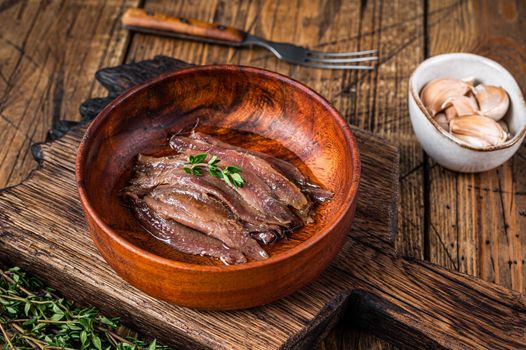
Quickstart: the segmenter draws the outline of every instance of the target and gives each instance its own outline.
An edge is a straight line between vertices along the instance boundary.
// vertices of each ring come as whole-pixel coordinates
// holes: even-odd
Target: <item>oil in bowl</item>
[[[346,122],[333,106],[320,95],[298,82],[279,74],[255,68],[223,65],[190,68],[168,73],[129,90],[109,104],[90,125],[78,151],[76,177],[80,198],[91,236],[102,256],[122,278],[141,290],[157,298],[188,307],[222,310],[246,308],[268,303],[294,292],[311,281],[325,269],[339,252],[346,241],[356,207],[360,173],[360,160],[358,147]],[[227,266],[212,259],[181,254],[150,236],[132,215],[120,192],[130,178],[138,153],[155,154],[168,147],[168,138],[182,130],[190,130],[200,120],[200,130],[232,144],[269,153],[280,158],[289,159],[312,181],[334,194],[332,198],[318,207],[313,222],[290,234],[288,238],[265,247],[270,255],[268,259]],[[230,129],[226,131],[202,129],[206,125]],[[255,135],[240,133],[236,131],[250,131]],[[283,147],[295,153],[290,155]]]
[[[112,223],[112,228],[126,239],[133,243],[146,249],[153,254],[169,259],[192,264],[222,266],[223,262],[218,259],[201,255],[194,255],[181,252],[170,245],[158,239],[145,228],[135,216],[130,206],[129,200],[123,196],[122,189],[126,187],[133,175],[133,164],[130,164],[120,176],[112,191],[111,201],[119,204],[123,214],[117,216],[118,220]],[[321,186],[308,167],[298,156],[277,141],[249,132],[203,125],[195,126],[195,131],[214,137],[228,144],[252,151],[264,153],[288,162],[295,166],[311,183]],[[299,228],[285,231],[284,237],[262,246],[269,256],[274,256],[286,251],[309,239],[315,232],[317,223],[323,223],[326,202],[322,202],[315,205],[313,209],[312,221]],[[160,137],[138,153],[154,157],[164,157],[177,154],[169,145],[168,139]]]

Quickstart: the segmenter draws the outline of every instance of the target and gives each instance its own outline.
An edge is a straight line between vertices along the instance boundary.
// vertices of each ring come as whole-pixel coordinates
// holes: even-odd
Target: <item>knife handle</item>
[[[140,31],[167,35],[189,37],[192,39],[210,41],[217,41],[231,45],[239,45],[245,38],[247,34],[241,30],[230,27],[197,20],[180,17],[171,17],[160,13],[156,13],[152,11],[135,8],[131,8],[126,10],[122,18],[122,22],[125,27],[129,29]]]

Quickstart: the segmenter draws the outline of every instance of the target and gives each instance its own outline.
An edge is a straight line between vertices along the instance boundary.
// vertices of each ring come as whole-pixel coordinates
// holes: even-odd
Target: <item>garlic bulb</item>
[[[506,113],[508,109],[509,105],[509,98],[505,90],[499,87],[490,85],[486,85],[480,84],[473,88],[473,92],[476,98],[479,105],[481,114],[492,119],[496,121],[500,120]]]
[[[471,95],[466,96],[454,96],[449,98],[443,103],[442,108],[444,109],[446,116],[449,121],[455,118],[465,116],[477,114],[479,110],[478,105],[476,99]]]
[[[495,146],[504,143],[507,138],[507,134],[497,122],[490,118],[478,115],[473,115],[453,119],[450,122],[450,133],[454,136],[476,147],[484,147]]]
[[[435,120],[441,128],[442,127],[445,131],[449,131],[449,121],[446,116],[446,114],[441,112],[441,113],[436,114],[434,118]]]
[[[443,110],[442,106],[448,99],[452,97],[465,95],[471,91],[471,86],[467,83],[459,80],[443,78],[433,80],[424,87],[421,92],[421,101],[429,112],[434,116]]]

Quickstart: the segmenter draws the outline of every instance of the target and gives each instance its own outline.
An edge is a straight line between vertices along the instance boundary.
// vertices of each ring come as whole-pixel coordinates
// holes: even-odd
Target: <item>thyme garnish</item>
[[[126,335],[131,333],[119,325],[119,318],[109,318],[102,315],[95,308],[81,308],[57,294],[54,290],[43,285],[41,281],[28,275],[17,267],[5,270],[0,266],[0,349],[17,350],[45,349],[70,350],[80,349],[113,350],[168,350],[169,348],[158,344],[155,340],[148,342]]]
[[[231,186],[238,188],[243,187],[245,182],[241,175],[242,170],[236,166],[230,165],[222,168],[217,165],[221,160],[216,155],[212,155],[209,161],[205,163],[206,158],[208,157],[208,153],[200,153],[195,155],[189,155],[188,160],[185,164],[190,166],[182,168],[186,173],[191,175],[202,176],[204,173],[205,169],[208,169],[209,174],[224,181]]]

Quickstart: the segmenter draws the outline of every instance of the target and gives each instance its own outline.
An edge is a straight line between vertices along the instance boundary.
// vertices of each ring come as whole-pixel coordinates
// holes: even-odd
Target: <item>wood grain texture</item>
[[[29,150],[32,143],[44,140],[48,130],[62,119],[78,120],[78,104],[92,93],[101,93],[92,82],[92,77],[96,70],[105,65],[113,65],[121,62],[127,42],[128,33],[117,25],[120,15],[124,8],[138,4],[133,0],[112,0],[110,1],[69,1],[65,2],[51,1],[14,1],[2,2],[0,21],[3,29],[0,39],[0,139],[4,143],[0,150],[0,188],[17,183],[34,167]]]
[[[14,261],[39,275],[77,301],[104,308],[108,313],[120,315],[136,328],[172,344],[187,347],[240,348],[269,349],[283,346],[287,348],[309,348],[317,343],[337,318],[346,300],[331,279],[344,280],[337,268],[331,270],[338,276],[319,279],[291,298],[291,303],[278,305],[286,300],[268,306],[246,311],[226,313],[201,312],[169,305],[146,296],[117,277],[101,258],[88,237],[76,194],[73,164],[77,145],[84,132],[83,128],[71,132],[55,143],[41,146],[42,167],[24,185],[2,192],[0,199],[2,229],[1,258],[7,261]],[[386,190],[386,184],[392,180],[397,168],[397,154],[396,149],[356,129],[356,134],[365,146],[364,154],[370,157],[364,165],[364,170],[373,181],[366,185]],[[356,214],[360,218],[355,225],[358,239],[369,243],[372,230],[367,227],[375,220],[366,209]],[[375,203],[381,210],[388,211],[393,209],[393,200],[387,191],[387,197],[376,198]],[[47,187],[48,191],[37,196],[30,193],[41,189],[40,181],[51,181]],[[15,216],[22,214],[21,227],[13,231]],[[34,200],[37,207],[44,204],[52,211],[47,213],[40,208],[33,208],[29,202]],[[381,234],[390,232],[389,224],[381,225],[384,230],[374,229]],[[361,204],[362,209],[370,200],[364,195]],[[47,224],[37,223],[45,217],[51,218]],[[82,224],[77,228],[71,227],[72,220]],[[63,179],[60,173],[69,173],[69,180]],[[326,289],[319,295],[315,289]],[[38,227],[43,229],[41,233],[35,233]]]
[[[78,150],[77,174],[80,196],[90,233],[103,257],[121,277],[147,294],[178,305],[209,310],[223,310],[242,309],[267,304],[292,293],[316,278],[340,251],[345,241],[354,216],[360,179],[360,163],[358,147],[345,121],[327,101],[296,81],[266,70],[228,65],[196,66],[168,73],[133,88],[110,103],[91,124]],[[123,203],[122,188],[127,185],[138,154],[150,154],[165,150],[174,154],[168,145],[167,137],[193,128],[213,135],[230,144],[276,156],[293,164],[313,181],[334,194],[330,200],[319,205],[313,213],[313,222],[294,231],[288,238],[263,247],[269,259],[252,260],[235,266],[226,266],[216,259],[178,254],[143,229]],[[249,167],[246,162],[237,163],[241,167]]]
[[[526,275],[523,262],[525,237],[521,230],[526,223],[524,196],[524,148],[497,174],[490,172],[473,179],[460,179],[431,162],[427,163],[431,181],[423,182],[422,157],[412,135],[406,110],[406,84],[409,72],[423,56],[427,45],[431,54],[458,50],[471,51],[491,57],[503,63],[518,79],[524,89],[524,29],[523,2],[502,1],[495,5],[491,2],[451,1],[284,1],[262,0],[240,1],[157,1],[146,1],[145,8],[227,24],[280,40],[292,41],[323,50],[346,50],[380,48],[382,59],[378,73],[367,73],[324,71],[291,66],[278,61],[263,49],[238,50],[186,41],[142,35],[134,35],[127,62],[163,53],[198,63],[240,63],[275,69],[295,77],[328,97],[345,116],[354,123],[394,141],[401,146],[401,203],[398,224],[403,231],[399,234],[398,249],[405,254],[420,257],[427,251],[427,257],[446,266],[459,266],[466,272],[520,290]],[[0,49],[0,110],[9,109],[13,112],[7,116],[3,111],[0,120],[0,177],[2,185],[19,183],[34,166],[27,152],[31,142],[42,140],[53,120],[49,111],[59,110],[60,118],[77,120],[76,110],[78,103],[89,95],[98,96],[101,90],[90,76],[98,66],[113,65],[122,62],[123,44],[127,37],[117,24],[115,1],[101,2],[5,1],[0,3],[0,21],[3,27]],[[324,346],[325,349],[365,349],[390,347],[360,332],[354,332],[349,322],[342,322]],[[64,72],[81,72],[80,80],[70,73],[64,83],[64,92],[69,97],[56,104],[51,90],[39,95],[46,83],[55,84],[56,60],[60,61]],[[78,66],[78,57],[85,58],[85,44],[92,49],[86,57],[87,68]],[[457,181],[461,183],[459,205],[454,192]],[[19,97],[26,91],[36,91],[33,99]],[[428,199],[424,201],[425,184],[432,186]],[[125,1],[121,7],[136,6],[135,1]],[[431,216],[426,229],[423,219],[427,214]],[[505,235],[507,224],[515,234]],[[95,67],[92,56],[102,57]],[[428,200],[439,194],[442,201]],[[424,28],[428,33],[428,42],[424,42]],[[93,25],[98,26],[92,41]],[[73,35],[65,35],[71,27]],[[102,15],[93,16],[98,10]]]
[[[479,174],[458,174],[446,170],[429,161],[430,173],[430,260],[437,263],[487,280],[520,292],[526,292],[525,280],[526,274],[525,258],[526,254],[526,215],[523,211],[526,207],[526,184],[522,175],[526,170],[525,149],[523,145],[515,157],[497,169]],[[429,55],[451,52],[466,51],[486,56],[500,63],[511,72],[524,92],[526,88],[526,39],[524,35],[525,26],[521,20],[526,14],[525,2],[504,1],[500,2],[483,1],[478,4],[467,1],[430,2],[428,25],[428,35]]]
[[[42,168],[23,184],[0,193],[0,206],[2,217],[0,256],[3,260],[12,261],[44,278],[53,286],[65,291],[67,296],[80,302],[102,307],[110,314],[119,315],[136,328],[174,346],[194,348],[250,348],[254,349],[293,348],[312,348],[346,309],[352,323],[385,338],[398,345],[421,348],[482,349],[511,349],[525,347],[526,301],[520,294],[424,262],[398,258],[384,248],[379,249],[352,237],[357,230],[370,230],[356,224],[342,253],[321,277],[294,295],[264,307],[234,312],[204,312],[173,306],[147,296],[124,282],[105,264],[88,237],[75,189],[73,161],[76,147],[85,129],[81,128],[73,131],[51,145],[42,145]],[[384,165],[396,159],[396,153],[386,154],[386,143],[381,143],[381,151],[368,144],[362,153],[364,157],[381,157]],[[391,206],[391,202],[378,195],[382,190],[362,194],[366,202],[376,201]],[[355,133],[361,144],[372,137],[356,129]],[[378,177],[389,173],[380,172],[377,162],[372,172]],[[365,219],[361,222],[372,222],[374,218]]]
[[[512,349],[526,346],[526,300],[522,295],[480,280],[446,270],[426,262],[398,257],[385,239],[369,240],[365,237],[392,230],[394,224],[380,225],[376,222],[377,213],[367,218],[368,211],[356,212],[364,219],[356,221],[342,252],[320,278],[293,295],[267,306],[234,312],[206,312],[177,307],[148,297],[118,278],[100,258],[87,236],[75,189],[73,159],[85,127],[78,127],[57,141],[40,147],[41,152],[36,152],[42,167],[21,185],[0,192],[1,223],[0,258],[10,261],[15,260],[25,268],[41,276],[76,300],[98,306],[103,305],[106,311],[122,316],[135,327],[166,342],[180,347],[199,348],[310,349],[315,346],[340,317],[346,314],[348,322],[380,336],[399,346],[423,348],[480,349]],[[372,202],[388,211],[393,209],[393,192],[384,186],[390,181],[396,190],[397,184],[392,179],[397,173],[397,152],[392,146],[366,132],[353,128],[362,152],[362,159],[371,158],[364,165],[364,181],[384,179],[369,191],[362,192],[358,207],[366,207]]]
[[[188,39],[227,43],[235,46],[241,43],[246,37],[246,33],[238,29],[214,23],[183,17],[176,17],[137,8],[130,8],[122,15],[122,24],[128,29],[139,31],[158,33],[171,36],[181,36]]]
[[[402,2],[384,1],[363,2],[360,11],[351,12],[342,4],[340,19],[334,26],[346,28],[344,39],[332,38],[337,45],[323,45],[323,49],[331,51],[335,48],[341,51],[353,49],[362,50],[375,47],[381,51],[380,65],[377,70],[369,74],[356,71],[340,75],[339,90],[324,92],[343,114],[348,116],[349,122],[366,129],[395,143],[399,148],[401,156],[400,163],[400,203],[398,221],[397,247],[400,254],[416,258],[423,258],[424,249],[423,232],[424,223],[422,150],[416,140],[409,121],[407,106],[407,80],[412,71],[423,58],[423,5],[421,1],[406,1]],[[325,84],[316,82],[316,89],[323,89]],[[349,31],[348,22],[353,26]]]
[[[411,72],[423,58],[424,36],[424,10],[422,1],[342,1],[324,0],[268,1],[256,0],[252,1],[210,1],[206,2],[178,1],[146,1],[144,7],[149,10],[226,24],[272,40],[288,41],[314,49],[326,51],[352,51],[376,48],[381,51],[381,59],[378,71],[370,72],[318,70],[290,65],[277,59],[269,52],[260,48],[238,50],[218,45],[210,45],[184,40],[137,34],[134,38],[127,58],[127,62],[150,58],[152,53],[169,55],[195,64],[228,63],[248,65],[269,69],[288,75],[311,87],[329,100],[350,123],[375,133],[395,143],[400,148],[400,203],[398,219],[398,237],[397,248],[403,255],[419,258],[424,256],[424,235],[423,154],[413,134],[407,109],[407,81]],[[346,339],[334,339],[333,343],[344,347],[361,346],[356,332],[340,332]],[[360,333],[365,348],[382,346]],[[383,342],[385,349],[390,347]]]

